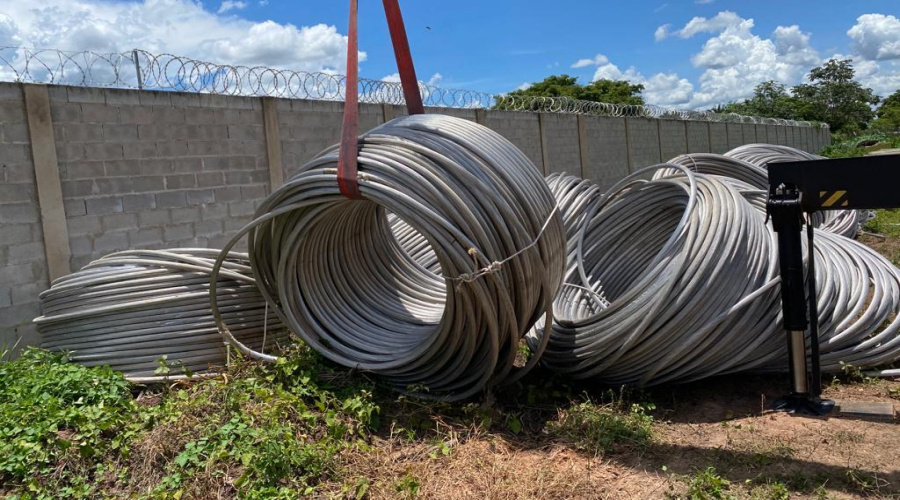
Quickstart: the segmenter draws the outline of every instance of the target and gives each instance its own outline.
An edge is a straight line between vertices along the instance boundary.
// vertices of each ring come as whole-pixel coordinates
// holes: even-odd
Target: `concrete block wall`
[[[687,122],[683,121],[669,120],[661,120],[659,123],[659,138],[661,153],[661,161],[667,161],[677,156],[688,152]]]
[[[730,150],[728,138],[727,124],[723,123],[708,123],[709,129],[710,152],[718,154],[722,154]]]
[[[753,124],[742,124],[742,144],[750,144],[759,142],[756,136],[756,126]]]
[[[31,323],[31,319],[40,315],[39,292],[48,287],[49,277],[46,263],[34,168],[24,100],[21,86],[0,86],[0,353],[16,345],[20,347],[37,343],[39,338],[36,329]]]
[[[634,171],[642,167],[653,165],[662,162],[662,157],[660,147],[658,123],[661,121],[647,118],[627,118],[625,120],[628,137],[630,170]]]
[[[181,93],[147,92],[121,90],[109,91],[75,87],[50,87],[50,101],[56,139],[60,176],[68,226],[72,270],[76,269],[110,252],[133,248],[193,247],[222,247],[230,234],[249,221],[255,209],[268,192],[268,173],[261,108],[258,99]]]
[[[596,182],[604,189],[609,188],[616,182],[630,173],[628,141],[623,119],[607,117],[583,116],[585,130],[585,142],[581,145],[586,162],[583,166],[584,176]]]
[[[689,153],[710,153],[710,124],[706,122],[687,121],[685,122],[687,129],[687,147]]]
[[[326,101],[307,101],[284,99],[277,99],[276,103],[282,150],[284,176],[286,180],[295,173],[298,168],[306,163],[327,147],[337,143],[340,139],[343,110],[343,103]],[[365,130],[361,126],[368,118],[368,106],[360,106],[361,132]]]
[[[768,139],[766,126],[761,124],[756,124],[758,125],[754,125],[756,138],[756,143],[769,143]]]
[[[538,113],[505,111],[493,111],[486,113],[484,125],[499,133],[516,146],[531,160],[540,171],[548,172],[543,163],[543,157],[541,133],[541,127]]]
[[[74,270],[110,252],[133,248],[220,247],[244,225],[272,188],[326,148],[339,142],[344,103],[183,93],[53,86],[40,89],[49,111],[49,122],[32,145],[32,106],[21,84],[0,83],[0,347],[39,342],[30,320],[40,314],[38,294],[48,287],[56,266]],[[429,113],[443,113],[480,123],[498,132],[522,150],[541,172],[566,172],[592,179],[605,189],[638,168],[664,161],[685,152],[721,152],[749,141],[791,143],[817,151],[831,140],[827,130],[760,125],[750,134],[750,125],[464,109],[430,108]],[[360,133],[407,113],[403,105],[364,104],[360,105]],[[45,172],[58,173],[59,187],[42,214],[40,202],[48,192]],[[44,248],[44,217],[61,223],[69,234],[45,233],[53,248]],[[52,160],[43,155],[37,166],[41,141],[57,154]],[[47,259],[54,248],[67,245],[68,257]]]
[[[550,114],[542,114],[540,117],[542,145],[544,171],[545,175],[558,172],[581,176],[581,155],[578,130],[578,117],[574,115]]]
[[[743,129],[742,124],[738,123],[726,123],[727,149],[730,150],[744,144],[743,135]]]

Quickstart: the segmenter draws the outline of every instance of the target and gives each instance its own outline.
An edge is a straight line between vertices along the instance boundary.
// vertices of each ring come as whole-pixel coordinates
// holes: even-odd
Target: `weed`
[[[415,499],[419,494],[420,484],[418,478],[408,472],[395,483],[395,490],[401,498]]]
[[[726,493],[730,486],[730,481],[720,476],[714,467],[710,466],[703,470],[697,472],[688,478],[688,497],[692,500],[717,500],[729,498],[731,497]]]
[[[880,132],[851,137],[836,135],[832,144],[824,148],[820,154],[830,158],[839,158],[863,156],[872,151],[888,148],[900,147],[900,137]],[[871,143],[875,144],[871,146],[863,146]]]
[[[597,404],[589,400],[584,402],[575,404],[560,412],[557,420],[548,424],[547,428],[550,433],[573,441],[578,448],[597,454],[612,451],[616,446],[621,444],[644,447],[651,442],[653,418],[646,412],[656,408],[652,405],[633,404],[626,410],[621,403]]]
[[[900,400],[900,387],[888,387],[886,390],[887,396],[894,399]]]
[[[852,469],[848,469],[846,472],[846,481],[857,489],[862,493],[867,494],[878,494],[882,487],[886,486],[890,483],[874,474]]]
[[[766,500],[789,500],[791,496],[791,493],[787,486],[777,481],[775,482],[769,483],[753,487],[750,492],[750,497],[753,499]],[[752,480],[747,480],[748,485],[752,484]]]
[[[69,362],[65,356],[27,347],[17,360],[0,364],[0,482],[38,498],[66,498],[91,496],[94,477],[100,473],[92,460],[107,453],[127,453],[124,445],[140,428],[135,424],[137,408],[130,394],[130,387],[123,377],[108,368],[88,368]]]
[[[136,496],[139,491],[154,498],[206,498],[224,495],[245,498],[291,498],[315,493],[319,482],[337,479],[342,475],[337,457],[343,449],[366,448],[369,432],[378,425],[379,408],[373,403],[371,382],[336,372],[307,349],[299,346],[284,360],[274,365],[259,365],[238,359],[226,376],[181,384],[158,394],[159,403],[148,405],[136,403],[125,380],[107,368],[87,368],[67,362],[66,357],[30,348],[16,361],[0,364],[0,483],[4,484],[4,492],[20,498],[83,498]],[[360,483],[354,492],[363,496],[367,487]]]

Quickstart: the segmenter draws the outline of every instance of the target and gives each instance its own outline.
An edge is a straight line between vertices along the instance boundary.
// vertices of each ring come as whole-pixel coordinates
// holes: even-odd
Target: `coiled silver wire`
[[[546,342],[546,334],[531,345],[534,355],[522,368],[514,366],[520,342],[538,318],[548,313],[564,272],[566,243],[562,220],[555,208],[555,200],[540,174],[524,154],[495,132],[469,121],[440,115],[419,115],[394,119],[359,138],[359,186],[364,200],[349,200],[340,194],[337,182],[338,148],[332,147],[301,168],[294,177],[264,200],[253,220],[222,251],[226,252],[246,234],[251,262],[260,290],[286,326],[324,356],[342,365],[379,374],[396,388],[422,396],[452,400],[468,397],[490,385],[515,380],[538,362]],[[233,345],[258,359],[274,360],[237,340],[223,321],[219,327]],[[418,243],[409,247],[415,231],[430,245],[430,252]]]
[[[799,161],[824,158],[787,146],[760,144],[751,144],[736,148],[722,155],[709,153],[695,153],[679,155],[668,162],[689,168],[697,172],[721,176],[741,181],[751,186],[743,191],[746,197],[754,197],[758,200],[765,200],[768,190],[768,182],[767,167],[770,162]],[[867,221],[868,211],[841,210],[816,212],[811,220],[815,228],[852,238],[856,236],[861,222]],[[655,173],[656,177],[662,177],[673,174],[671,170],[663,169]],[[764,204],[756,204],[764,209]]]
[[[212,367],[223,367],[226,361],[226,349],[209,306],[210,272],[220,251],[210,249],[125,250],[110,254],[90,263],[79,271],[53,281],[50,288],[40,295],[43,315],[33,320],[42,336],[42,347],[59,351],[71,351],[71,360],[89,366],[108,365],[134,382],[150,382],[181,377],[186,373],[205,373]],[[228,323],[236,336],[255,349],[269,351],[288,338],[276,315],[268,308],[254,284],[246,254],[227,253],[219,274],[217,291],[221,318]],[[170,372],[164,375],[156,372],[164,360]]]
[[[570,253],[565,284],[555,302],[555,316],[551,337],[542,362],[551,369],[575,378],[594,378],[607,383],[649,385],[673,381],[685,381],[762,365],[779,356],[783,341],[776,343],[770,334],[777,324],[777,262],[774,257],[774,239],[757,212],[736,189],[714,176],[698,174],[678,165],[666,164],[639,171],[618,183],[589,206],[582,221],[574,254]],[[646,176],[659,169],[670,169],[676,174],[647,181]],[[552,185],[584,186],[579,184],[550,181]]]
[[[789,146],[765,144],[748,144],[734,149],[726,153],[725,156],[746,162],[765,169],[772,162],[797,161],[820,159],[825,158]],[[842,210],[840,211],[825,211],[813,213],[812,222],[815,227],[825,231],[852,238],[856,236],[862,223],[875,216],[868,211]],[[767,184],[759,187],[763,190],[767,190]]]
[[[593,378],[607,383],[651,385],[666,382],[682,382],[730,372],[753,371],[783,371],[786,367],[786,344],[780,318],[780,302],[774,234],[765,222],[765,199],[751,183],[760,172],[734,159],[720,160],[709,155],[690,162],[664,164],[639,171],[601,195],[592,183],[570,176],[550,175],[547,180],[560,204],[568,234],[576,235],[575,245],[570,245],[566,279],[556,300],[552,334],[543,362],[552,369],[576,378]],[[815,244],[822,369],[827,372],[841,371],[842,362],[865,368],[900,360],[900,271],[878,253],[844,236],[817,229]]]

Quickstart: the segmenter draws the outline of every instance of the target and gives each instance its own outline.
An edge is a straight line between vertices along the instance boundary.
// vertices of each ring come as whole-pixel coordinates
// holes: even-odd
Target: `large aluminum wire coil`
[[[823,158],[791,147],[765,144],[752,144],[739,147],[722,155],[709,153],[695,153],[679,155],[668,162],[685,167],[699,173],[721,176],[740,181],[749,185],[743,188],[745,196],[753,197],[764,202],[768,193],[768,164],[772,162],[801,161]],[[853,210],[818,211],[811,217],[815,228],[852,238],[857,234],[860,223],[867,216],[868,212],[860,212]],[[654,174],[657,178],[672,175],[673,169],[661,169]],[[765,203],[756,203],[757,207],[765,208]]]
[[[655,384],[672,381],[685,381],[760,365],[779,355],[783,342],[768,334],[776,329],[778,308],[776,279],[775,241],[758,212],[733,187],[714,176],[696,174],[686,168],[669,164],[677,175],[647,181],[643,178],[658,167],[651,167],[626,178],[588,206],[579,231],[575,252],[570,254],[565,284],[555,302],[553,331],[543,361],[547,367],[574,378],[591,378],[614,384]]]
[[[776,162],[812,160],[825,158],[789,146],[765,144],[748,144],[734,149],[726,153],[725,156],[741,160],[766,169],[769,163]],[[855,237],[859,231],[860,225],[875,215],[867,210],[833,210],[816,212],[812,216],[812,223],[816,228],[850,238]],[[764,185],[761,189],[767,189]]]
[[[553,333],[543,361],[550,368],[576,378],[592,378],[606,383],[651,385],[666,382],[683,382],[730,372],[786,370],[787,364],[786,339],[781,320],[777,251],[771,227],[766,224],[763,200],[751,185],[731,177],[694,173],[695,167],[665,164],[633,174],[603,194],[593,184],[571,176],[551,175],[547,180],[559,202],[569,234],[575,235],[575,246],[570,245],[566,278],[555,304]],[[823,371],[839,372],[844,362],[864,369],[900,360],[900,271],[882,256],[853,240],[822,230],[815,231],[817,301],[820,314],[820,344]],[[722,175],[733,162],[722,162],[716,173]],[[654,180],[643,179],[652,171]]]
[[[548,313],[563,276],[566,243],[563,224],[552,195],[539,172],[521,151],[500,135],[473,122],[441,115],[419,115],[395,119],[363,135],[359,141],[359,185],[363,200],[350,200],[341,195],[337,181],[338,147],[332,147],[301,168],[298,173],[263,202],[251,223],[226,246],[225,251],[247,234],[251,264],[261,291],[286,326],[324,356],[345,366],[379,374],[395,388],[429,398],[462,399],[495,384],[516,380],[536,363],[544,348],[546,334],[532,345],[533,355],[525,366],[514,366],[521,340],[537,319]],[[391,222],[396,216],[405,224],[392,223],[400,232],[414,230],[428,243],[437,263],[421,245],[411,256],[400,243],[414,236],[394,235]],[[259,359],[274,360],[235,339],[226,320],[219,324],[232,345]]]
[[[202,249],[174,249],[170,250],[138,250],[113,253],[90,263],[79,271],[53,281],[50,288],[40,295],[43,315],[34,320],[42,337],[42,348],[70,352],[73,361],[89,366],[108,365],[134,382],[148,382],[179,377],[192,372],[202,374],[226,364],[226,345],[218,331],[210,306],[210,273],[220,250]],[[226,255],[217,283],[219,314],[232,327],[232,333],[244,343],[258,350],[270,351],[288,338],[278,318],[265,302],[254,284],[246,254],[231,252]],[[169,370],[164,375],[159,370],[163,361]]]

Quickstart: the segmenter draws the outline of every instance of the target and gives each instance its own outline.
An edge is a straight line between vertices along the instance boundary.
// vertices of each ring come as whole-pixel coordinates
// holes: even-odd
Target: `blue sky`
[[[755,33],[767,38],[777,26],[798,25],[804,32],[810,32],[812,45],[824,54],[850,54],[850,38],[845,34],[863,13],[900,14],[900,3],[896,0],[792,1],[720,0],[699,4],[692,0],[631,0],[627,1],[529,0],[510,1],[460,0],[445,2],[406,0],[401,3],[420,79],[439,72],[445,84],[502,92],[555,73],[568,72],[589,83],[593,75],[590,68],[572,69],[571,65],[578,60],[603,54],[622,67],[635,66],[645,73],[676,72],[693,80],[703,72],[691,64],[691,55],[698,51],[703,38],[654,41],[654,31],[663,24],[682,26],[695,16],[712,17],[725,9],[755,21]],[[299,25],[319,23],[334,24],[345,34],[347,23],[347,2],[343,0],[307,2],[282,2],[272,0],[265,6],[249,2],[241,15],[260,21],[270,18]],[[381,2],[361,0],[360,5],[360,47],[369,56],[360,69],[365,76],[378,78],[396,71],[389,43]],[[219,6],[220,2],[205,2],[210,8]]]
[[[793,0],[771,1],[705,0],[557,1],[455,0],[448,2],[401,0],[419,76],[440,86],[464,88],[495,93],[508,91],[551,74],[570,73],[585,83],[600,77],[626,79],[646,85],[645,98],[656,104],[700,108],[747,96],[757,82],[772,78],[798,84],[810,68],[835,55],[854,58],[862,81],[884,96],[900,87],[900,6],[899,0]],[[322,69],[343,72],[348,1],[206,0],[200,3],[189,0],[45,0],[39,5],[14,1],[0,6],[0,45],[20,45],[80,50],[115,51],[136,48],[190,56],[222,63],[275,66],[309,71]],[[362,0],[360,50],[365,52],[360,73],[369,78],[387,78],[396,71],[380,0]]]

